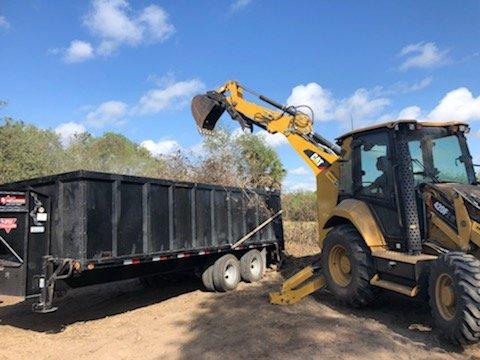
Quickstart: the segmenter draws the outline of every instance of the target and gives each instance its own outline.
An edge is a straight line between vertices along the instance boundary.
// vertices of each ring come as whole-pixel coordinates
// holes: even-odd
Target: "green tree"
[[[0,183],[13,181],[55,173],[62,170],[63,162],[63,150],[58,136],[53,131],[40,129],[32,125],[28,125],[10,118],[5,118],[0,126]]]
[[[285,178],[286,172],[276,151],[266,144],[263,138],[250,134],[243,134],[235,141],[238,144],[240,157],[238,164],[239,169],[238,172],[248,178],[251,186],[268,188],[273,189],[280,189],[282,180]]]
[[[66,169],[70,171],[78,169],[117,173],[130,175],[157,176],[161,175],[162,171],[165,167],[164,161],[151,155],[149,151],[128,139],[122,135],[109,132],[97,138],[89,134],[82,134],[76,137],[66,149],[67,164]]]

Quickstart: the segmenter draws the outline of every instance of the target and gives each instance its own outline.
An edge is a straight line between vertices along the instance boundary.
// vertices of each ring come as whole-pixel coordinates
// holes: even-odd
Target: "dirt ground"
[[[191,277],[166,286],[162,289],[145,289],[136,280],[71,291],[56,302],[60,310],[53,314],[39,315],[30,313],[30,305],[16,302],[14,298],[0,297],[0,359],[124,359],[128,358],[157,359],[255,359],[259,358],[290,359],[480,359],[480,345],[463,348],[446,345],[432,327],[428,308],[425,304],[390,295],[382,298],[373,308],[353,310],[338,304],[325,289],[298,304],[289,306],[269,305],[267,297],[268,292],[278,289],[282,279],[313,260],[316,248],[287,243],[288,256],[281,271],[269,270],[262,282],[254,284],[241,284],[236,291],[224,294],[204,293],[199,280]]]

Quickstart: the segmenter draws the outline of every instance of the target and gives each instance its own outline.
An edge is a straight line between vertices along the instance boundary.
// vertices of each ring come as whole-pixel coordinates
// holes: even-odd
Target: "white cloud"
[[[266,131],[262,131],[254,134],[256,136],[260,138],[270,147],[275,148],[287,144],[288,142],[284,134],[278,133],[272,134]],[[236,139],[238,137],[244,134],[250,134],[250,130],[237,127],[232,133],[232,138]]]
[[[388,90],[386,91],[387,95],[389,93],[396,94],[394,93],[399,93],[403,94],[418,91],[423,89],[427,87],[432,83],[433,79],[432,77],[426,77],[419,82],[415,82],[410,84],[402,81],[395,84]]]
[[[252,1],[253,0],[236,0],[231,4],[230,9],[230,11],[233,13],[238,11],[244,8],[249,5]]]
[[[310,83],[306,85],[300,85],[293,88],[291,94],[287,100],[287,105],[307,105],[313,109],[315,120],[324,121],[335,120],[348,123],[353,119],[357,125],[360,122],[370,121],[382,111],[390,104],[390,99],[383,97],[379,97],[380,93],[378,87],[371,91],[364,88],[359,88],[349,97],[341,99],[335,99],[332,95],[330,91],[315,83]],[[308,114],[309,110],[299,109]]]
[[[379,98],[375,98],[373,94],[366,89],[361,88],[348,98],[343,99],[338,102],[334,114],[334,119],[344,122],[348,122],[352,121],[357,125],[361,122],[369,121],[385,109],[391,102],[389,99],[383,97]]]
[[[138,105],[132,110],[134,114],[143,115],[150,114],[154,114],[164,110],[175,108],[180,108],[186,105],[190,100],[193,95],[201,91],[205,86],[202,81],[195,79],[183,81],[173,83],[163,88],[152,89],[140,98]]]
[[[161,42],[165,41],[173,35],[175,31],[175,27],[169,23],[168,15],[165,10],[155,5],[150,5],[143,10],[139,17],[139,22],[144,25],[144,35],[146,41]]]
[[[287,139],[286,138],[283,134],[279,133],[272,134],[267,132],[262,132],[257,134],[263,138],[267,145],[273,148],[281,146],[288,143]]]
[[[10,28],[10,24],[8,20],[3,16],[0,16],[0,29],[8,30]]]
[[[86,127],[82,124],[77,123],[73,122],[69,122],[61,124],[55,128],[55,133],[57,133],[60,137],[60,139],[63,145],[66,146],[69,144],[76,135],[86,132]]]
[[[166,139],[156,142],[152,140],[147,140],[143,141],[140,145],[149,151],[152,155],[156,156],[161,155],[166,155],[180,149],[180,145],[177,141],[169,139]]]
[[[314,179],[312,177],[312,181],[308,182],[297,182],[289,180],[285,180],[282,185],[285,192],[307,191],[315,191],[316,189],[316,184]]]
[[[315,120],[323,121],[331,119],[333,107],[334,107],[334,101],[329,91],[321,87],[319,84],[313,82],[306,85],[299,85],[293,88],[291,93],[287,100],[287,105],[292,106],[306,105],[311,107],[314,112]],[[309,114],[308,109],[300,109],[308,114]]]
[[[90,59],[94,57],[94,53],[93,48],[90,43],[84,41],[78,40],[73,40],[68,48],[64,51],[63,60],[68,63],[75,63],[84,61]],[[57,49],[52,49],[51,52],[54,53],[60,51]]]
[[[101,104],[94,110],[89,112],[86,117],[85,123],[93,127],[100,128],[104,127],[108,125],[121,125],[124,121],[124,116],[126,115],[127,105],[120,101],[108,101]]]
[[[448,55],[449,50],[440,50],[436,44],[432,42],[422,42],[414,44],[410,44],[402,48],[398,55],[405,58],[404,62],[400,65],[400,70],[406,71],[411,68],[429,68],[446,64],[449,62]]]
[[[301,166],[300,167],[293,169],[289,171],[289,174],[296,175],[307,175],[311,174],[305,167]]]
[[[401,110],[398,115],[397,119],[409,120],[413,119],[414,120],[420,120],[422,116],[422,111],[420,107],[416,106],[410,106]]]
[[[146,7],[138,13],[133,12],[126,0],[93,0],[91,8],[89,12],[84,18],[84,25],[88,27],[92,34],[101,40],[96,53],[105,56],[109,55],[123,44],[134,46],[145,43],[163,42],[172,36],[175,31],[175,27],[169,22],[169,18],[167,12],[157,5],[151,5]]]
[[[467,121],[480,120],[480,96],[475,98],[471,91],[465,87],[461,87],[447,93],[430,113],[428,117],[432,120],[454,120]]]

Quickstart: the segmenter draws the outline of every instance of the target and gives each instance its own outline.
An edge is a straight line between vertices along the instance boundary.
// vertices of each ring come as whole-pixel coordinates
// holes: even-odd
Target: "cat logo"
[[[317,168],[322,169],[323,169],[329,166],[331,164],[329,164],[317,153],[313,151],[309,150],[305,150],[305,155],[315,164]]]
[[[310,157],[311,160],[315,163],[317,167],[323,167],[324,161],[317,153],[313,153]]]
[[[438,201],[435,201],[433,205],[436,210],[442,215],[444,216],[448,216],[449,214],[449,210],[443,204]]]

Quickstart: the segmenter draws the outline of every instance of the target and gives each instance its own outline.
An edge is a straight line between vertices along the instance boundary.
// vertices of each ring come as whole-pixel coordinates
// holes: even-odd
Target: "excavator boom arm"
[[[192,102],[192,113],[200,130],[212,130],[225,109],[233,119],[238,121],[242,127],[252,129],[253,125],[258,126],[272,134],[279,133],[283,134],[294,149],[313,171],[317,175],[339,159],[341,155],[341,148],[327,140],[313,131],[313,121],[309,116],[292,106],[286,106],[245,88],[235,81],[229,81],[218,89],[202,95],[195,96]],[[247,91],[263,101],[279,110],[274,110],[245,99],[243,94]]]

